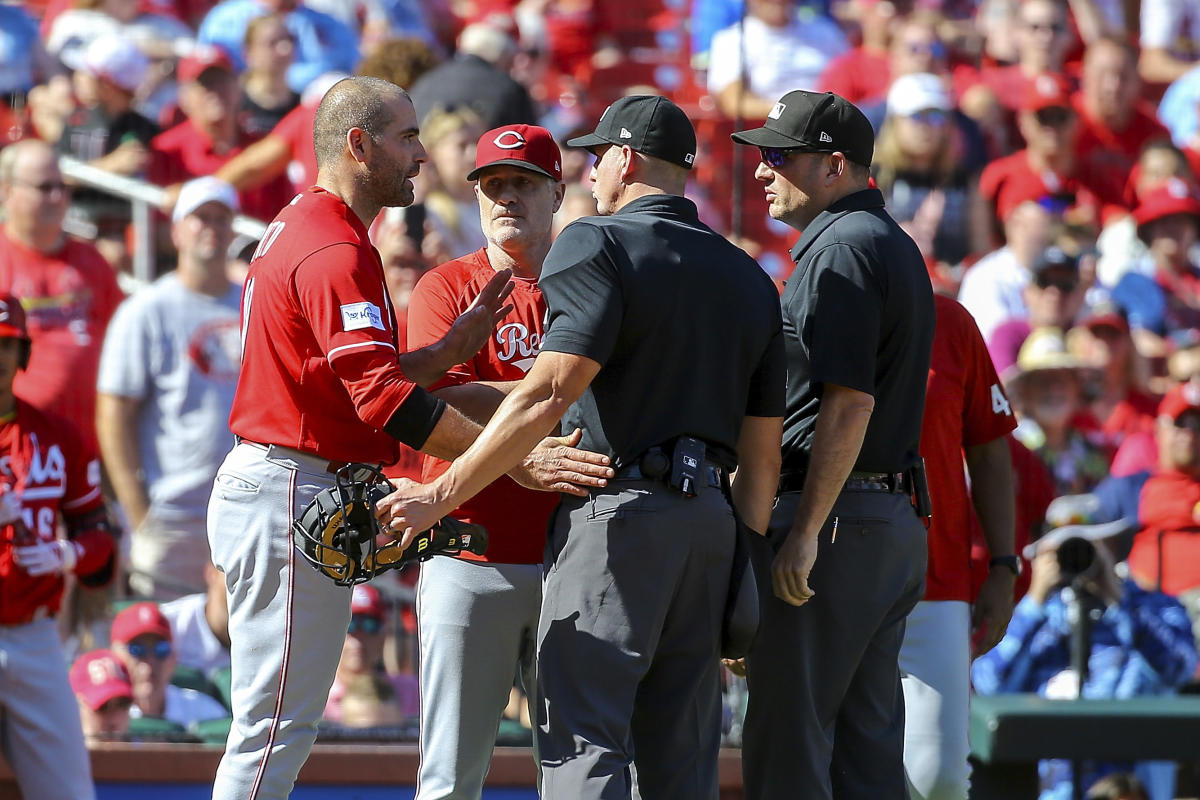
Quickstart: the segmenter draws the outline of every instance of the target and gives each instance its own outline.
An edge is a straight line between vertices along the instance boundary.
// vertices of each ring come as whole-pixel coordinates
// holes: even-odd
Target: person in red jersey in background
[[[79,713],[69,682],[67,664],[54,618],[61,605],[65,575],[73,574],[88,587],[106,584],[114,573],[115,549],[100,488],[99,457],[66,419],[41,411],[13,394],[14,377],[29,364],[31,341],[20,302],[10,295],[0,297],[0,570],[0,657],[5,677],[0,684],[0,714],[5,719],[1,751],[13,769],[22,795],[29,798],[73,800],[95,797]],[[65,523],[66,538],[57,538],[60,520]]]
[[[93,245],[66,236],[62,226],[71,194],[57,165],[57,157],[48,144],[35,140],[24,140],[0,151],[0,191],[5,219],[0,235],[0,291],[19,296],[28,315],[28,332],[34,344],[30,367],[17,377],[14,390],[30,405],[66,418],[78,429],[89,449],[96,449],[95,422],[96,385],[101,349],[108,322],[123,297],[114,272]]]

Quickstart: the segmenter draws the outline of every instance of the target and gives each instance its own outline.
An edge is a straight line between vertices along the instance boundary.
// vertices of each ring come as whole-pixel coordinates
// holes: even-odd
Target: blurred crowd
[[[480,133],[507,123],[541,123],[561,141],[591,127],[610,101],[628,93],[665,93],[687,110],[701,139],[691,194],[705,221],[746,249],[781,284],[790,270],[788,230],[769,220],[752,164],[728,140],[730,130],[773,114],[775,99],[791,89],[834,90],[861,106],[877,129],[873,176],[893,215],[919,244],[936,290],[959,299],[979,325],[1019,422],[1011,445],[1017,477],[1018,543],[1028,548],[1033,583],[1017,611],[1044,617],[1061,580],[1048,578],[1036,542],[1048,529],[1122,521],[1096,540],[1115,576],[1101,587],[1108,602],[1160,593],[1185,611],[1200,634],[1200,2],[1193,0],[640,0],[35,0],[0,4],[0,288],[20,298],[28,316],[33,358],[15,382],[18,396],[72,420],[102,456],[111,513],[123,529],[121,577],[108,592],[127,605],[110,627],[88,588],[77,588],[64,626],[82,652],[71,676],[89,732],[112,736],[139,718],[163,718],[183,729],[222,714],[223,595],[208,563],[204,516],[212,477],[230,442],[226,425],[239,360],[237,318],[244,272],[258,242],[232,232],[237,212],[267,222],[315,177],[312,118],[325,89],[346,73],[379,76],[410,89],[430,159],[416,180],[417,203],[385,211],[371,228],[401,325],[413,285],[425,270],[484,245],[469,173]],[[355,594],[354,615],[327,716],[342,725],[403,726],[414,715],[412,576]],[[128,199],[63,179],[59,155],[157,185],[166,197],[153,243],[159,275],[149,284],[133,275],[133,214]],[[566,193],[556,227],[597,211],[588,183],[591,155],[563,147]],[[1005,680],[1013,665],[987,663],[978,691],[1052,691],[1055,669],[1022,686]],[[1194,681],[1195,646],[1189,660],[1150,664],[1152,692],[1173,691]],[[1037,648],[1011,633],[989,658],[1019,659]],[[1113,636],[1130,659],[1145,638]],[[1132,690],[1120,682],[1088,690],[1113,697]],[[731,677],[730,722],[736,740],[738,693]],[[392,472],[415,475],[411,457]],[[1048,516],[1053,500],[1074,497]],[[988,560],[980,542],[975,569]]]

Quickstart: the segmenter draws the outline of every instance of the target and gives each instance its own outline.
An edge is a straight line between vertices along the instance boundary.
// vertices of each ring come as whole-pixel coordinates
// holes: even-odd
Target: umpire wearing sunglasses
[[[802,232],[791,254],[797,264],[782,297],[788,372],[783,443],[783,473],[768,536],[775,553],[772,564],[756,564],[756,571],[772,578],[760,583],[762,618],[758,637],[747,661],[749,700],[743,743],[745,794],[751,800],[788,797],[801,790],[806,798],[847,800],[908,797],[902,757],[904,717],[898,657],[906,616],[923,594],[926,559],[925,530],[913,501],[923,483],[918,446],[934,324],[933,291],[917,246],[885,212],[882,194],[868,184],[875,134],[859,109],[836,94],[792,91],[775,104],[762,127],[733,134],[734,141],[759,148],[761,159],[754,176],[763,183],[771,216]]]

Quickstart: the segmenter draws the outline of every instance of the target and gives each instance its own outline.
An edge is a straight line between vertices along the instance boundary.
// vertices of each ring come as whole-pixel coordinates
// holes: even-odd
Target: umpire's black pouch
[[[909,469],[910,484],[912,489],[914,507],[918,516],[926,520],[931,519],[933,511],[923,457],[917,464]]]
[[[703,441],[689,436],[680,436],[675,441],[672,455],[670,475],[666,484],[688,497],[695,497],[701,470],[705,462],[706,446]]]

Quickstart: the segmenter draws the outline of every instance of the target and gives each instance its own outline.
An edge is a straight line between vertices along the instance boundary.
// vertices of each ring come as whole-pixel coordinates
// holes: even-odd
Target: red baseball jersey
[[[489,547],[486,556],[462,555],[466,558],[497,563],[530,564],[542,562],[547,521],[559,501],[559,494],[526,490],[504,475],[454,511],[454,517],[485,526],[489,532]],[[483,381],[512,381],[522,379],[537,356],[543,335],[546,306],[536,281],[514,278],[515,288],[508,301],[515,307],[497,326],[487,344],[472,360],[451,369],[433,388]],[[495,274],[484,249],[438,266],[420,278],[411,296],[408,313],[409,348],[414,350],[438,341]],[[424,455],[422,477],[426,482],[445,472],[450,462]]]
[[[970,557],[973,508],[970,501],[963,464],[962,447],[983,444],[1005,436],[1016,427],[1015,418],[978,329],[969,312],[953,299],[935,294],[936,323],[919,451],[925,459],[934,515],[928,533],[928,559],[925,600],[971,601]]]
[[[331,460],[391,464],[397,459],[397,441],[381,429],[417,386],[405,377],[399,365],[396,324],[379,257],[361,221],[339,197],[314,186],[296,197],[271,223],[250,264],[242,302],[242,366],[230,417],[231,432],[250,441],[299,449]]]
[[[95,450],[89,447],[68,420],[44,413],[27,403],[17,399],[15,418],[0,424],[0,483],[21,497],[24,527],[40,542],[55,540],[60,513],[68,520],[88,514],[103,506],[100,484],[100,465]],[[30,621],[37,610],[44,607],[49,614],[57,613],[63,589],[63,577],[52,575],[32,577],[13,562],[12,549],[14,545],[28,545],[36,542],[20,539],[16,525],[3,525],[0,546],[0,624],[19,624]],[[75,573],[85,577],[108,565],[114,550],[112,538],[105,532],[92,529],[74,539],[84,548]]]
[[[92,245],[70,238],[57,253],[43,254],[11,240],[0,230],[0,290],[18,297],[26,313],[32,349],[29,367],[17,375],[13,391],[38,408],[68,419],[83,435],[90,448],[95,449],[95,390],[101,349],[108,322],[123,297],[112,268]]]

